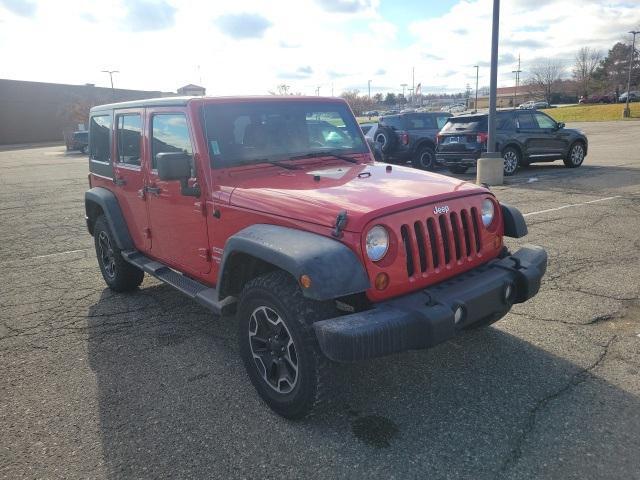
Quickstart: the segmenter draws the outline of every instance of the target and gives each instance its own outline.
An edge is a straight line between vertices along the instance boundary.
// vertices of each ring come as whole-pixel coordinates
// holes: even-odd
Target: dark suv
[[[496,151],[500,152],[504,158],[504,175],[509,176],[514,174],[520,166],[525,166],[535,162],[548,162],[562,159],[568,168],[580,167],[587,153],[588,145],[587,137],[581,131],[565,128],[564,123],[559,123],[549,116],[539,111],[519,111],[497,111],[496,136]],[[436,157],[438,163],[446,165],[452,173],[465,173],[469,167],[475,166],[480,155],[487,150],[488,114],[456,116],[449,119],[438,135],[438,143]]]
[[[370,130],[366,135],[379,143],[386,162],[393,163],[405,163],[411,161],[412,166],[425,170],[432,169],[435,165],[435,159],[436,137],[441,128],[445,125],[451,114],[446,112],[428,113],[413,112],[380,117],[377,127]]]

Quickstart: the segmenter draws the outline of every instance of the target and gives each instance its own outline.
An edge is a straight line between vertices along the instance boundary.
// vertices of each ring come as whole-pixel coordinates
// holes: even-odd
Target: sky
[[[208,95],[240,95],[267,94],[283,83],[296,93],[330,95],[353,89],[367,93],[370,80],[371,92],[401,92],[403,82],[411,86],[415,69],[415,84],[422,83],[422,92],[461,92],[468,83],[475,88],[475,65],[479,65],[479,87],[489,84],[492,0],[46,0],[0,0],[0,78],[75,84],[91,83],[109,87],[109,77],[101,70],[120,70],[113,76],[116,88],[171,91],[190,83],[206,86]],[[630,41],[629,29],[640,30],[640,0],[503,0],[501,5],[498,86],[513,86],[519,54],[523,79],[534,65],[550,58],[563,60],[569,73],[576,51],[584,45],[606,52],[617,41]]]

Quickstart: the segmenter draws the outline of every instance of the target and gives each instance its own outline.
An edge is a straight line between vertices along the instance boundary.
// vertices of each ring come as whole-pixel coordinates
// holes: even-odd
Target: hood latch
[[[334,226],[334,230],[332,233],[333,236],[340,239],[343,235],[342,231],[343,231],[346,225],[347,221],[347,211],[343,210],[338,214],[336,218],[336,222]]]

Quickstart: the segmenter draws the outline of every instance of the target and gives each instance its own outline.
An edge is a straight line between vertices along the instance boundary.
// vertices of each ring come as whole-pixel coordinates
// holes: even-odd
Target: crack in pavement
[[[505,478],[506,472],[519,461],[523,454],[523,445],[530,433],[534,430],[538,414],[548,405],[553,401],[569,391],[574,387],[581,384],[594,377],[591,372],[599,366],[604,360],[617,336],[613,335],[605,344],[602,351],[595,362],[573,375],[566,384],[554,392],[547,395],[538,401],[529,412],[523,428],[518,436],[515,440],[514,445],[509,454],[500,467],[495,478]]]

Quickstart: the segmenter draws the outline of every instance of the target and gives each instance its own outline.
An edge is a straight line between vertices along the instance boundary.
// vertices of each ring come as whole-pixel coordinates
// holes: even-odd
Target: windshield
[[[249,102],[227,103],[204,105],[204,123],[206,136],[213,168],[225,168],[243,165],[291,159],[291,157],[315,156],[323,153],[332,154],[364,153],[368,151],[360,129],[346,104],[334,102],[302,101],[255,101]]]

